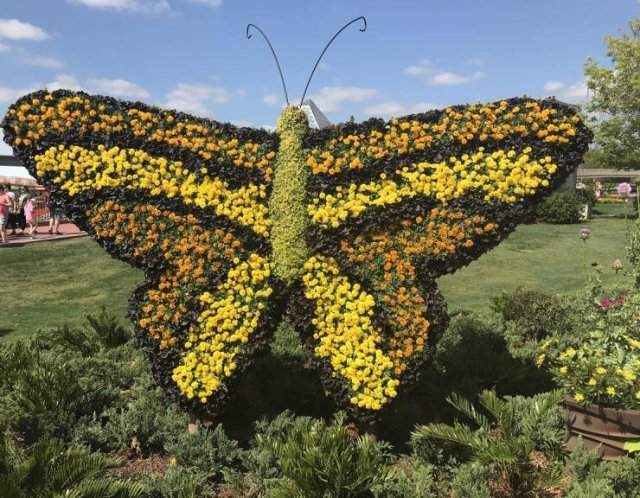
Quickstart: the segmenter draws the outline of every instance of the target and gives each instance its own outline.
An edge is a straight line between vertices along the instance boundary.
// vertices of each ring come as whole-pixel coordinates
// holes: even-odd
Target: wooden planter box
[[[573,450],[581,437],[585,447],[595,450],[604,460],[617,460],[629,454],[624,448],[625,443],[640,443],[640,411],[634,410],[624,410],[602,407],[598,405],[581,405],[570,397],[566,397],[560,402],[565,409],[565,420],[567,431],[567,437],[566,446],[569,451]]]

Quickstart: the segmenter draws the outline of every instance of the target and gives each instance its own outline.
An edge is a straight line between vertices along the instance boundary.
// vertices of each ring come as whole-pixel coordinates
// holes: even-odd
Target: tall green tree
[[[605,40],[607,47],[607,57],[611,59],[611,67],[605,67],[589,57],[585,66],[585,73],[587,80],[587,87],[592,91],[592,99],[586,108],[599,117],[595,126],[596,142],[599,147],[598,160],[604,166],[615,167],[623,169],[640,169],[640,18],[629,22],[630,32],[622,32],[619,37],[607,36]]]

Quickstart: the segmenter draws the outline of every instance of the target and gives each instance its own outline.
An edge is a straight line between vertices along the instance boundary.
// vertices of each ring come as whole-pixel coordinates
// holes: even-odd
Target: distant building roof
[[[303,103],[302,108],[306,114],[309,122],[309,127],[316,129],[324,129],[332,125],[328,119],[311,99],[306,99]]]
[[[19,160],[12,156],[0,155],[0,184],[20,185],[33,186],[37,185],[36,181],[21,164]]]

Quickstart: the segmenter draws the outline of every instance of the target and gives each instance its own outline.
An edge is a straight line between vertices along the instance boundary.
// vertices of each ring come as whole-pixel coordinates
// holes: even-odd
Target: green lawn
[[[94,242],[87,238],[66,241],[38,243],[21,247],[0,249],[0,268],[2,272],[2,283],[0,287],[0,336],[10,340],[29,334],[39,328],[59,325],[64,323],[77,324],[82,323],[86,314],[98,310],[102,304],[119,316],[125,317],[128,297],[135,286],[142,278],[142,273],[110,257]],[[579,231],[582,225],[536,225],[522,226],[497,248],[457,273],[440,279],[440,285],[452,309],[464,308],[478,310],[486,309],[491,297],[503,291],[525,286],[556,292],[571,292],[584,285],[588,264],[597,262],[605,266],[605,282],[612,285],[620,281],[609,267],[615,257],[624,260],[626,231],[632,222],[619,219],[597,219],[584,224],[593,230],[593,234],[586,244],[579,239]]]

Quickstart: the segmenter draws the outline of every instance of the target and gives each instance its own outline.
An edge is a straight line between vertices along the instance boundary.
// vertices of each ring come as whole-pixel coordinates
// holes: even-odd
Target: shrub
[[[557,404],[560,398],[559,394],[540,395],[528,403],[521,400],[499,399],[493,391],[484,391],[479,397],[480,410],[461,396],[453,395],[448,400],[458,412],[474,424],[474,428],[456,421],[453,425],[433,423],[417,427],[412,436],[414,446],[420,444],[422,440],[440,440],[455,444],[464,448],[471,464],[475,463],[488,471],[488,486],[491,490],[491,497],[515,498],[552,496],[552,490],[560,484],[561,468],[544,451],[547,445],[555,446],[553,441],[561,441],[558,431],[560,426]],[[545,436],[539,436],[543,427]],[[526,406],[530,409],[529,413],[523,410]]]
[[[0,495],[4,498],[57,498],[61,497],[86,498],[142,498],[145,494],[145,488],[142,484],[127,480],[116,479],[109,475],[109,470],[118,463],[100,454],[92,453],[80,448],[65,448],[61,443],[43,439],[26,451],[17,450],[3,433],[0,442]]]
[[[466,396],[472,396],[484,389],[495,388],[500,394],[533,393],[549,389],[551,385],[544,373],[537,370],[534,366],[525,364],[511,355],[499,326],[489,319],[472,314],[462,313],[452,318],[450,326],[440,340],[434,356],[434,368],[439,376],[435,384],[444,398],[454,391]],[[431,376],[430,371],[425,377]]]
[[[298,418],[282,436],[270,438],[270,449],[276,458],[277,464],[282,476],[272,489],[272,496],[311,498],[322,498],[329,496],[336,498],[353,498],[370,496],[371,488],[380,484],[385,480],[387,472],[386,464],[389,458],[387,445],[374,441],[370,436],[358,436],[353,429],[345,424],[344,417],[339,414],[330,426],[321,421],[307,418]]]
[[[79,420],[73,432],[73,441],[104,451],[128,450],[139,455],[147,455],[153,452],[164,452],[167,445],[186,430],[188,422],[187,415],[168,403],[164,390],[156,386],[150,375],[146,374],[141,376],[130,389],[122,392],[117,404],[83,419]]]
[[[539,204],[535,209],[535,215],[537,220],[542,222],[556,224],[574,224],[579,222],[584,205],[583,200],[573,193],[567,192],[559,192],[551,195]]]
[[[532,360],[537,356],[539,348],[542,342],[551,336],[567,334],[575,328],[575,314],[566,300],[558,296],[545,293],[540,291],[523,288],[519,288],[511,293],[505,293],[493,299],[493,309],[499,316],[504,332],[504,336],[510,353],[516,357]]]
[[[373,488],[373,491],[376,498],[436,498],[438,495],[437,489],[438,485],[434,478],[434,468],[430,465],[421,463],[416,458],[402,458],[391,467],[388,475],[383,483]]]
[[[237,442],[229,439],[220,424],[213,429],[199,427],[196,433],[190,433],[185,430],[181,431],[176,438],[165,446],[167,453],[175,459],[177,465],[187,468],[195,469],[198,473],[206,477],[207,482],[212,485],[223,481],[226,475],[233,471],[241,469],[244,456],[244,452],[238,446]]]
[[[573,396],[576,401],[630,409],[640,408],[640,379],[638,375],[640,368],[640,324],[637,319],[640,314],[640,293],[632,293],[625,296],[598,297],[599,288],[595,287],[593,291],[595,297],[593,301],[580,310],[580,328],[577,333],[551,337],[542,343],[539,349],[538,363],[548,369],[564,392]]]

